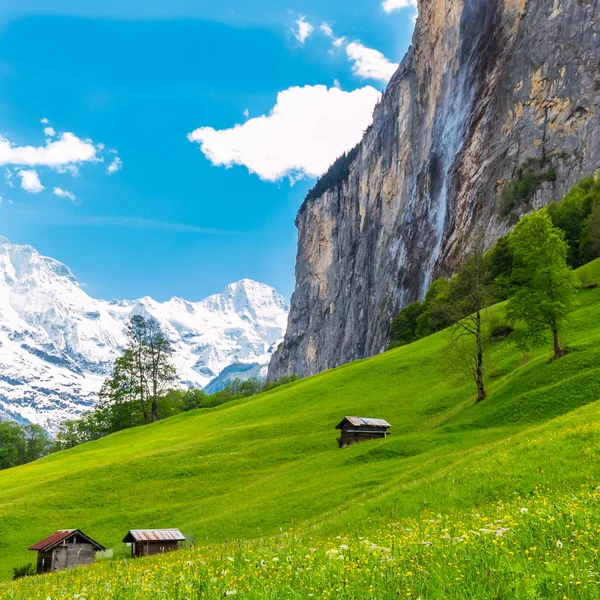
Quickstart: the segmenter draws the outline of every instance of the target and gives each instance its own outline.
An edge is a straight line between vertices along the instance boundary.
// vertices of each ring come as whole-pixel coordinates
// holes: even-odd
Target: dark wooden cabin
[[[38,552],[37,569],[38,574],[74,568],[78,566],[92,564],[94,560],[95,552],[104,551],[104,547],[87,536],[79,530],[74,529],[70,530],[59,530],[30,547],[29,550]]]
[[[152,529],[148,530],[130,530],[122,542],[131,544],[132,557],[137,558],[145,556],[150,556],[161,553],[176,551],[181,547],[181,543],[186,539],[178,529]]]
[[[335,428],[341,430],[341,435],[338,439],[338,443],[341,449],[358,442],[372,439],[385,438],[389,433],[390,424],[386,421],[382,419],[364,418],[359,417],[346,416]]]

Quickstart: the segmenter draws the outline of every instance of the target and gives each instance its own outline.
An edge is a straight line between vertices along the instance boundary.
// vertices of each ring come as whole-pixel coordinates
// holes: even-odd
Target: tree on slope
[[[112,376],[105,381],[101,393],[101,398],[105,404],[112,407],[111,418],[120,421],[114,424],[117,430],[131,425],[132,419],[127,413],[131,407],[135,407],[142,416],[144,423],[155,422],[159,419],[158,408],[160,398],[165,395],[176,378],[176,371],[170,360],[173,352],[171,343],[157,321],[153,318],[147,319],[141,315],[134,315],[129,322],[127,329],[128,344],[122,356],[115,361]]]
[[[565,352],[561,346],[559,336],[568,315],[573,305],[577,282],[577,278],[567,263],[568,248],[563,231],[553,226],[552,221],[545,209],[525,217],[519,222],[510,238],[510,244],[514,257],[513,279],[518,288],[515,294],[508,302],[507,317],[513,323],[523,320],[527,326],[527,332],[519,339],[523,347],[543,344],[548,331],[552,333],[553,341],[554,359],[559,357]]]
[[[477,386],[477,402],[484,400],[486,396],[484,381],[484,356],[488,339],[486,308],[493,302],[492,279],[489,259],[484,252],[484,238],[482,234],[476,234],[459,271],[452,281],[447,308],[452,322],[449,345],[445,350],[445,363],[454,370],[461,372],[472,378]]]

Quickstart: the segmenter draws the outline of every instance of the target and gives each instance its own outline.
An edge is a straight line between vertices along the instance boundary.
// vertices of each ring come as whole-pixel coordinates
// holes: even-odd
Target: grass
[[[127,551],[120,541],[129,528],[176,527],[194,536],[198,549],[142,561],[106,560],[92,568],[0,585],[0,598],[123,598],[222,598],[227,591],[244,598],[371,597],[443,598],[597,597],[596,552],[600,527],[597,486],[600,478],[600,288],[582,290],[565,339],[571,352],[556,362],[550,361],[550,346],[524,356],[506,341],[493,343],[494,368],[486,401],[476,405],[470,384],[450,384],[439,363],[446,332],[372,358],[214,409],[205,409],[118,434],[0,473],[0,577],[10,577],[12,568],[35,558],[25,548],[56,529],[77,527],[120,555]],[[338,450],[334,425],[348,414],[385,418],[393,424],[392,437]],[[588,280],[600,281],[599,261],[585,267]]]

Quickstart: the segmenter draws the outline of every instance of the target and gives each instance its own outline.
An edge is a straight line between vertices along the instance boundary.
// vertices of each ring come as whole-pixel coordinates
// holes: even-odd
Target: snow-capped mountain
[[[174,361],[182,385],[205,387],[227,367],[236,363],[260,364],[264,376],[271,355],[284,334],[288,309],[286,301],[271,287],[246,279],[229,285],[219,294],[213,295],[200,302],[190,302],[176,297],[162,304],[148,297],[133,301],[105,301],[92,298],[84,291],[68,268],[57,260],[40,255],[33,247],[14,245],[0,236],[0,417],[37,423],[53,431],[64,418],[71,418],[94,405],[101,385],[125,343],[125,325],[132,314],[156,317],[174,345]]]

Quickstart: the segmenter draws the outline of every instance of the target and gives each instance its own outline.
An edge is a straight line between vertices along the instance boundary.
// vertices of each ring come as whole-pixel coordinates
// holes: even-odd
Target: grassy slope
[[[26,547],[57,528],[79,527],[108,547],[116,546],[129,528],[172,526],[196,535],[196,542],[257,537],[279,532],[280,528],[317,526],[328,533],[350,528],[354,531],[402,517],[411,517],[426,508],[442,511],[474,507],[517,493],[527,494],[539,483],[567,489],[600,476],[600,467],[594,450],[600,437],[597,403],[545,424],[549,420],[600,399],[600,288],[580,292],[580,305],[572,318],[568,341],[572,352],[558,362],[549,362],[547,348],[531,353],[527,360],[505,341],[494,344],[494,369],[488,400],[475,406],[470,385],[449,385],[439,363],[445,332],[369,360],[360,361],[258,396],[221,407],[182,415],[142,428],[126,431],[0,474],[0,577],[8,576],[13,565],[33,559]],[[342,451],[337,448],[334,426],[347,413],[387,418],[393,425],[394,435],[384,441],[364,443]],[[586,267],[590,278],[600,281],[600,261]]]

